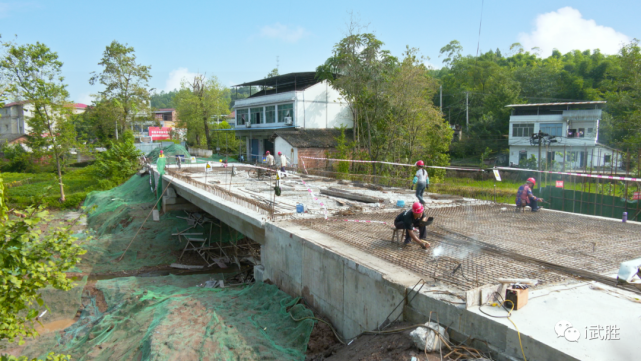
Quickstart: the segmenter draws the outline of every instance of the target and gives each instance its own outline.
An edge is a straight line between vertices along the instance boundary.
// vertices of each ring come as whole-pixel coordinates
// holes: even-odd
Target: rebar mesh
[[[552,270],[535,263],[520,261],[492,252],[485,252],[471,241],[465,245],[447,240],[475,240],[487,247],[508,251],[564,267],[596,273],[614,272],[622,261],[637,257],[641,254],[641,227],[635,224],[625,224],[564,213],[550,211],[515,213],[514,208],[497,205],[463,205],[449,207],[427,208],[428,215],[435,217],[434,223],[428,227],[428,239],[431,243],[431,248],[424,252],[415,244],[403,248],[391,242],[393,220],[399,211],[374,214],[359,214],[349,218],[355,220],[370,220],[387,222],[387,224],[346,222],[342,219],[333,218],[328,221],[320,219],[295,220],[295,222],[324,233],[376,256],[425,276],[438,279],[466,290],[481,285],[496,283],[498,278],[533,278],[545,283],[554,283],[569,278],[569,274]]]

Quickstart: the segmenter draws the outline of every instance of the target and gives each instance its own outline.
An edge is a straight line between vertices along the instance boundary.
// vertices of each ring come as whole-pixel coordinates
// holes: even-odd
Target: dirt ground
[[[421,350],[417,349],[409,335],[412,329],[384,335],[362,335],[348,345],[343,345],[339,343],[329,326],[319,321],[313,329],[308,346],[306,361],[357,361],[361,360],[374,361],[409,361],[414,357],[421,361],[437,361],[441,360],[439,352],[426,354]],[[411,325],[404,323],[398,323],[391,326],[386,330],[400,329]]]

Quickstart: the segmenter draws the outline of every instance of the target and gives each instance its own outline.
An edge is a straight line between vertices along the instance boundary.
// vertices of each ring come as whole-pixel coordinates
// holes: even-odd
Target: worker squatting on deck
[[[419,244],[424,250],[431,245],[425,240],[426,236],[426,229],[427,217],[425,214],[423,205],[419,202],[415,202],[410,210],[404,211],[397,216],[394,222],[396,229],[405,229],[405,238],[404,243],[409,245],[410,239]],[[417,237],[414,231],[413,232],[414,227],[418,227],[419,231],[419,236]]]
[[[531,207],[532,212],[537,212],[541,207],[538,206],[538,202],[543,200],[542,198],[538,198],[533,195],[532,190],[536,183],[536,180],[533,178],[528,178],[525,184],[519,187],[516,197],[516,201],[517,211],[521,208],[527,206]]]

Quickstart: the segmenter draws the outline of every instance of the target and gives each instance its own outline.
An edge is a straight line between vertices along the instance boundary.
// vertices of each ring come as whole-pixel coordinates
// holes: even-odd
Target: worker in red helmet
[[[286,175],[285,167],[287,166],[287,160],[286,156],[279,151],[278,153],[279,157],[280,165],[281,172],[282,172],[285,177]]]
[[[418,169],[415,175],[414,180],[414,184],[416,184],[416,196],[421,204],[427,204],[423,198],[423,194],[425,190],[429,188],[429,177],[427,172],[424,168],[424,161],[420,160],[416,162],[416,166]]]
[[[270,151],[266,151],[266,155],[265,160],[266,162],[269,167],[273,167],[275,164],[275,160],[274,156],[270,154]]]
[[[427,218],[425,214],[424,206],[418,202],[414,202],[411,209],[401,212],[395,219],[394,224],[397,229],[405,229],[405,238],[404,243],[409,244],[411,240],[420,245],[424,250],[431,245],[425,240],[426,236],[426,226]],[[419,234],[418,238],[413,230],[416,226],[419,230]]]
[[[519,187],[516,197],[517,212],[520,207],[530,206],[533,213],[534,212],[538,212],[540,208],[537,203],[544,200],[542,198],[538,198],[533,195],[532,190],[536,183],[536,180],[533,178],[528,178],[525,184]]]

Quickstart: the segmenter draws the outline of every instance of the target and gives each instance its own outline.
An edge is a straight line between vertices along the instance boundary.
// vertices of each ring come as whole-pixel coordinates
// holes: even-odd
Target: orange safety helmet
[[[415,202],[412,206],[412,212],[416,214],[418,214],[423,213],[424,209],[423,205],[421,203],[417,202]]]
[[[526,182],[529,182],[533,184],[533,186],[536,185],[536,180],[533,178],[528,178]]]

